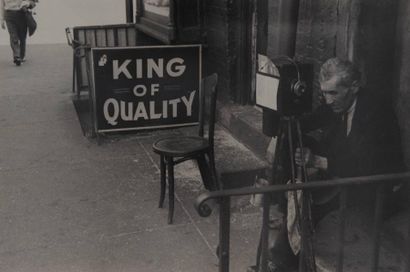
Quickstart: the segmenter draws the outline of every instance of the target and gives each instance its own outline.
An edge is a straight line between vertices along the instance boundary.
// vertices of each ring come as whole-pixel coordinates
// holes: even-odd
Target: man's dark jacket
[[[312,148],[314,154],[322,155],[328,159],[328,178],[363,176],[404,171],[399,126],[392,107],[390,101],[379,99],[361,89],[358,94],[356,106],[350,134],[346,137],[346,128],[343,124],[342,117],[335,114],[329,106],[325,105],[319,107],[311,114],[301,118],[302,131],[307,132],[319,129],[323,130],[323,136],[319,143],[312,141],[308,146]],[[338,187],[334,189],[322,189],[313,191],[314,204],[312,208],[313,220],[317,223],[327,214],[338,207]],[[284,224],[271,251],[273,262],[288,265],[297,263],[297,259],[290,248],[288,241],[286,224]],[[375,187],[361,186],[359,187],[351,187],[348,193],[348,206],[360,209],[374,206]],[[387,199],[384,211],[384,216],[389,216],[396,210],[397,194],[392,192],[393,184],[386,186]]]
[[[330,107],[325,105],[320,107],[308,118],[302,121],[302,125],[305,131],[322,128],[324,132],[324,136],[320,143],[316,148],[316,152],[328,159],[328,174],[332,177],[347,177],[399,172],[404,170],[404,166],[402,154],[400,131],[397,120],[390,102],[372,96],[364,90],[360,90],[358,94],[356,106],[349,135],[345,136],[344,128],[342,118],[333,113]]]

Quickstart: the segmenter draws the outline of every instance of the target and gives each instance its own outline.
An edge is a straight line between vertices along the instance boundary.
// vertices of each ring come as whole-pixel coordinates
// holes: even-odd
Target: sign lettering
[[[201,51],[201,47],[197,45],[190,46],[164,46],[121,48],[96,48],[92,49],[96,113],[96,131],[143,129],[150,129],[160,127],[171,127],[197,124],[199,117],[199,106]]]

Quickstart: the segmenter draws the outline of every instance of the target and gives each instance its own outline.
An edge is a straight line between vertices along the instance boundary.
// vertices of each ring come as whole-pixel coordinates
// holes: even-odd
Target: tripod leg
[[[292,116],[289,120],[287,128],[288,129],[288,133],[289,151],[290,160],[291,170],[291,182],[292,184],[296,182],[296,171],[294,155],[295,150],[293,146],[293,134],[292,134],[294,118],[293,120]]]
[[[296,218],[295,225],[296,223],[301,233],[300,247],[299,256],[299,271],[306,271],[306,265],[310,259],[306,258],[310,256],[306,247],[309,243],[309,239],[307,236],[311,234],[307,232],[305,216],[306,214],[305,195],[306,191],[302,193],[302,199],[303,200],[299,201],[298,194],[295,190],[292,194],[294,203]],[[294,128],[294,125],[299,126],[298,122],[292,116],[288,124],[289,156],[290,154],[291,168],[291,182],[295,184],[297,179],[296,168],[296,164],[294,156],[294,152],[293,137],[292,132]],[[301,140],[301,134],[299,129],[297,132],[297,138]],[[301,174],[299,172],[299,178],[302,179]],[[299,146],[301,149],[302,147],[300,144]],[[314,270],[307,270],[310,271],[316,271]]]
[[[296,120],[297,138],[298,142],[298,146],[300,149],[302,159],[303,157],[304,159],[303,143],[302,134],[299,120]],[[304,160],[302,160],[303,163],[301,167],[302,169],[302,176],[300,177],[303,182],[309,181],[308,180],[307,171],[306,166]]]
[[[313,223],[311,211],[311,196],[310,192],[306,192],[303,196],[302,203],[302,229],[306,235],[305,242],[304,259],[308,270],[315,272],[316,270],[315,254],[312,239],[310,234],[314,233],[313,232]],[[299,146],[301,150],[301,155],[304,159],[303,148],[303,142],[301,129],[299,120],[296,120],[296,124],[298,141]],[[306,166],[303,159],[301,178],[304,182],[308,182],[308,178]]]
[[[272,166],[272,180],[271,184],[274,184],[274,182],[277,176],[278,172],[279,165],[279,161],[282,151],[285,142],[286,132],[286,131],[284,127],[286,125],[284,121],[282,120],[281,119],[280,123],[278,135],[278,141],[276,145],[273,163]]]
[[[260,267],[266,269],[267,264],[268,246],[269,246],[267,241],[269,236],[269,227],[268,229],[269,214],[264,213],[269,212],[268,205],[271,204],[266,202],[269,198],[269,202],[272,200],[270,196],[264,195],[263,199],[264,199],[263,203],[264,211],[263,221],[260,235],[260,239],[258,244],[256,260],[256,270],[259,271]],[[286,128],[285,130],[286,123],[283,119],[280,122],[278,134],[278,140],[276,144],[275,152],[273,161],[272,166],[272,176],[270,184],[274,184],[275,178],[276,178],[279,167],[280,158],[285,141],[286,133]]]

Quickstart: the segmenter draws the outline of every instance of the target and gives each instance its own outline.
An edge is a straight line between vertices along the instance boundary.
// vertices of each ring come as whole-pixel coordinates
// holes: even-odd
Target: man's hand
[[[5,26],[5,21],[3,20],[1,20],[1,28],[3,29],[7,28]]]
[[[327,160],[327,158],[316,155],[313,154],[309,148],[303,148],[303,151],[299,148],[297,148],[295,152],[295,163],[299,166],[305,165],[305,167],[315,168],[325,170],[327,170],[328,165]],[[302,152],[303,154],[303,159],[302,156]]]

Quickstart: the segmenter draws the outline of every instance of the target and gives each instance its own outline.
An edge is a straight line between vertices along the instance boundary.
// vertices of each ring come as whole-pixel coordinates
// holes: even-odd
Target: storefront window
[[[143,3],[143,7],[146,17],[159,20],[165,23],[169,23],[170,21],[170,5],[169,0],[144,0]]]
[[[202,23],[203,9],[200,0],[137,0],[137,28],[150,36],[159,40],[167,44],[192,43],[202,42]]]

